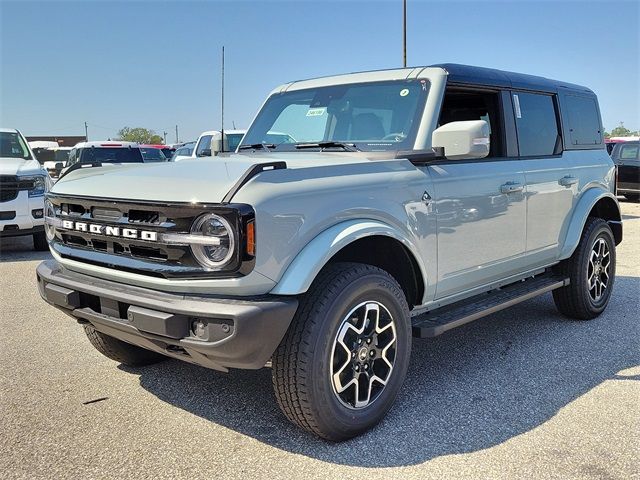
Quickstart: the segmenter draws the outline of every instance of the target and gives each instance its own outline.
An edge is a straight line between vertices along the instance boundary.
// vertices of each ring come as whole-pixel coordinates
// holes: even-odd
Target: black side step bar
[[[417,316],[413,318],[412,332],[414,337],[424,338],[437,336],[449,330],[473,321],[537,296],[569,284],[569,279],[548,273],[544,273],[473,297]]]
[[[239,179],[224,197],[221,203],[230,203],[237,192],[248,182],[254,177],[260,173],[269,170],[286,169],[287,167],[286,162],[282,161],[276,161],[272,162],[268,162],[252,165]]]

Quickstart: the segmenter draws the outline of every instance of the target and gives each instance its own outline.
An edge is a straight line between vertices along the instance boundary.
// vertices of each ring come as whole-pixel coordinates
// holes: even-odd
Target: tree
[[[118,133],[118,140],[134,142],[145,144],[162,144],[163,140],[161,136],[156,134],[154,131],[140,127],[130,128],[132,127],[124,126]]]
[[[619,126],[613,128],[610,134],[610,136],[615,137],[621,137],[630,136],[634,134],[635,133],[631,131],[625,127],[624,126],[623,122],[620,122]]]

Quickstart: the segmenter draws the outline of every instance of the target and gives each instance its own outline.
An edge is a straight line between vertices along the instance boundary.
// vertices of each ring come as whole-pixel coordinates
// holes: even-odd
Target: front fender
[[[605,198],[609,198],[614,201],[618,206],[616,197],[610,192],[602,188],[593,187],[582,194],[573,210],[573,214],[570,221],[560,255],[560,261],[569,258],[573,253],[577,247],[581,237],[584,226],[590,213],[599,200]],[[618,218],[615,220],[620,221],[619,206],[618,208]]]
[[[363,219],[346,221],[335,225],[322,232],[307,244],[295,258],[289,266],[276,286],[270,293],[281,295],[296,295],[306,292],[319,272],[336,253],[349,244],[364,237],[379,235],[390,237],[399,241],[411,252],[415,259],[419,259],[415,246],[394,228],[380,221]],[[426,276],[422,262],[417,261],[422,276],[426,283]]]

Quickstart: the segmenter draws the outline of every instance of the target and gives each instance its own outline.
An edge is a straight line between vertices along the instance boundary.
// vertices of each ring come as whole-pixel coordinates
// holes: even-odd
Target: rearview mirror
[[[472,120],[470,121],[459,121],[447,123],[433,131],[432,138],[432,148],[438,148],[439,147],[444,148],[444,154],[447,159],[457,160],[483,158],[489,154],[490,148],[490,137],[489,126],[487,122],[483,120]]]

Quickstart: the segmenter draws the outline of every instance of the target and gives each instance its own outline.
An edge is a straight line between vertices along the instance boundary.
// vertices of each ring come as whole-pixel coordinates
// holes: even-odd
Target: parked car
[[[616,144],[621,143],[632,141],[639,141],[640,137],[636,136],[629,136],[625,137],[610,137],[605,139],[605,142],[608,153],[611,154]]]
[[[57,168],[61,162],[64,166],[67,163],[72,147],[61,147],[57,146],[55,147],[37,148],[32,150],[37,159],[40,163],[46,169],[50,176],[54,178],[58,176],[59,172]]]
[[[149,364],[170,357],[223,371],[233,368],[257,369],[270,362],[276,398],[284,414],[298,426],[335,442],[359,435],[380,421],[393,404],[407,373],[413,337],[431,337],[549,291],[559,311],[570,319],[591,320],[605,311],[615,285],[616,245],[622,241],[621,215],[615,193],[615,167],[605,148],[597,98],[588,88],[538,77],[469,66],[447,65],[359,73],[289,83],[272,91],[234,154],[179,163],[127,169],[92,168],[90,172],[74,172],[53,185],[47,204],[48,233],[53,259],[38,265],[37,274],[41,296],[82,324],[90,342],[105,356],[127,365]],[[296,142],[271,143],[269,134],[284,133]]]
[[[617,190],[619,194],[623,195],[629,200],[636,202],[640,201],[640,141],[626,141],[628,142],[617,143],[612,152],[612,158],[618,168],[617,181]]]
[[[134,142],[115,141],[94,141],[90,142],[82,142],[77,144],[71,149],[67,163],[63,165],[62,162],[55,167],[61,170],[60,177],[66,174],[71,168],[76,169],[88,164],[113,164],[136,163],[143,163],[144,159],[138,144]]]
[[[182,146],[177,147],[170,161],[178,161],[189,158],[192,158],[193,153],[196,142],[191,142],[183,144]]]
[[[192,154],[192,158],[216,156],[220,151],[229,152],[234,152],[240,143],[246,131],[247,130],[225,130],[224,135],[225,136],[224,147],[221,143],[221,131],[209,131],[203,132],[197,140],[196,145]]]
[[[50,179],[45,169],[36,159],[23,135],[17,129],[0,128],[0,237],[24,236],[29,235],[33,237],[33,242],[35,250],[48,250],[48,245],[44,231],[44,196],[50,185]]]

